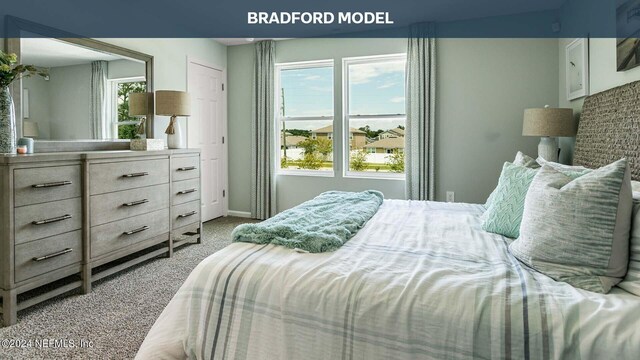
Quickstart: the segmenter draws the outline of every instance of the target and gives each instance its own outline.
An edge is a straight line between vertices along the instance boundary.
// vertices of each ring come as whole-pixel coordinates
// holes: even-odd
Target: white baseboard
[[[251,218],[251,214],[250,212],[238,211],[232,210],[228,210],[228,216],[238,217],[245,218]]]

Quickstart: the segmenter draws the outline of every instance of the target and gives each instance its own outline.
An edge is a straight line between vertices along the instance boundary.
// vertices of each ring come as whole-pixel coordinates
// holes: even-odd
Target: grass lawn
[[[372,171],[390,172],[390,166],[385,164],[379,164],[367,163],[363,171],[371,172]],[[287,168],[296,169],[301,169],[300,166],[302,163],[302,161],[294,160],[288,160],[287,163]],[[333,162],[322,162],[320,169],[333,169]]]

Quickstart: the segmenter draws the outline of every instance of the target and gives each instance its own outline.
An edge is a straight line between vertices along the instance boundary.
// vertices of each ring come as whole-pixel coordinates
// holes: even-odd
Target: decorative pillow
[[[540,166],[536,160],[520,151],[518,151],[512,164],[524,166],[530,168],[539,168]],[[496,190],[495,188],[489,196],[484,206],[488,208],[492,202],[495,196]]]
[[[640,192],[633,192],[633,215],[631,229],[631,234],[629,250],[630,252],[628,270],[626,275],[622,282],[617,286],[635,295],[640,296]]]
[[[538,170],[518,165],[512,164],[508,162],[504,164],[492,201],[484,215],[484,219],[482,228],[486,231],[503,235],[509,237],[514,238],[518,237],[524,207],[524,203],[527,192],[532,181]]]
[[[622,159],[611,164],[576,178],[569,176],[547,164],[543,165],[534,178],[526,197],[522,222],[520,230],[520,237],[509,246],[511,253],[522,262],[556,280],[566,282],[578,288],[602,293],[606,293],[625,276],[627,270],[632,206],[630,178],[626,159]]]

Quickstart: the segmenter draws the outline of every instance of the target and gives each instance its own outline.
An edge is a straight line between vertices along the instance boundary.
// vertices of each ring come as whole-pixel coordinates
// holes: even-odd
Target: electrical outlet
[[[446,202],[455,202],[455,192],[453,191],[447,191],[446,194]]]

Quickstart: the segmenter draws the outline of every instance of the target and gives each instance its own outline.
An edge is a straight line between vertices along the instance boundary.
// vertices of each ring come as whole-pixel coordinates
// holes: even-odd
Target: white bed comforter
[[[485,232],[480,227],[481,205],[386,200],[378,212],[352,240],[334,253],[304,254],[278,246],[235,243],[209,257],[197,266],[151,329],[138,353],[140,359],[196,358],[201,359],[467,359],[471,358],[574,359],[638,359],[640,355],[640,298],[616,288],[607,295],[578,290],[564,283],[559,283],[520,264],[507,250],[509,239]]]

